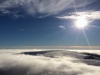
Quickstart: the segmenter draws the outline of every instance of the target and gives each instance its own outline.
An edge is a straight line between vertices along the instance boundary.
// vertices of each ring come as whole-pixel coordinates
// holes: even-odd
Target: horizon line
[[[3,46],[1,47],[0,48],[1,49],[89,49],[92,50],[88,47],[90,46]],[[100,46],[91,46],[92,49],[100,49]]]

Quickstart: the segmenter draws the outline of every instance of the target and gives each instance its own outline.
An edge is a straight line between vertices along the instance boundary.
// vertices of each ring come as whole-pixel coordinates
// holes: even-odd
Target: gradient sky
[[[87,45],[96,46],[100,46],[100,0],[0,0],[0,44],[1,48],[3,46],[89,46]],[[82,16],[84,16],[88,22],[89,22],[87,27],[85,29],[84,27],[84,32],[83,34],[83,30],[75,27],[75,21],[77,18]],[[85,36],[84,34],[85,32]]]

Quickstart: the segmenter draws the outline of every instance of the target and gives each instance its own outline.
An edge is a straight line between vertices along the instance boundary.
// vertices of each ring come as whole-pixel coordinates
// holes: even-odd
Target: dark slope
[[[29,55],[36,56],[43,56],[52,58],[56,58],[63,57],[61,58],[66,57],[69,56],[67,57],[72,57],[76,58],[80,60],[80,62],[85,63],[89,65],[100,66],[100,55],[89,53],[81,53],[69,51],[59,50],[54,50],[50,51],[43,51],[29,52],[22,52],[21,54]],[[77,62],[77,61],[76,60],[76,62]]]

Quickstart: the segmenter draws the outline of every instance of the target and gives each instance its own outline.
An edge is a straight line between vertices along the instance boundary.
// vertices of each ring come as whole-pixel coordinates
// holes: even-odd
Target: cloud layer
[[[12,54],[17,52],[19,53],[20,52],[22,52],[20,51],[18,52],[18,51],[4,51],[4,52],[2,51],[0,55],[0,75],[100,75],[100,68],[96,66],[88,65],[82,62],[78,59],[74,57],[68,56],[62,58],[62,57],[57,58],[53,58],[41,56],[32,56],[20,54],[14,55]]]
[[[55,17],[61,19],[66,19],[75,20],[75,21],[79,19],[85,19],[89,22],[93,22],[95,20],[100,20],[100,16],[97,15],[100,15],[100,11],[88,11],[84,12],[79,12],[69,13],[69,15],[61,16]]]
[[[67,9],[72,8],[74,7],[74,3],[76,7],[81,7],[92,3],[97,0],[86,0],[86,2],[83,0],[0,0],[0,11],[3,11],[1,12],[5,14],[9,14],[12,12],[8,9],[16,9],[16,10],[20,8],[22,10],[27,14],[32,15],[34,16],[36,13],[49,15],[58,13]],[[16,11],[17,14],[19,11]]]

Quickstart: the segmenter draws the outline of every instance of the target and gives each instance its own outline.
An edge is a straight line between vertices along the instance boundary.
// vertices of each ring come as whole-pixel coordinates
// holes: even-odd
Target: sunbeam
[[[78,13],[76,12],[78,12],[76,7],[75,0],[73,0],[73,2],[76,14]]]
[[[79,29],[78,31],[75,43],[76,47],[78,45],[79,33]]]
[[[86,35],[85,31],[82,29],[84,35],[88,45],[90,49],[91,50],[92,50],[91,46]]]

